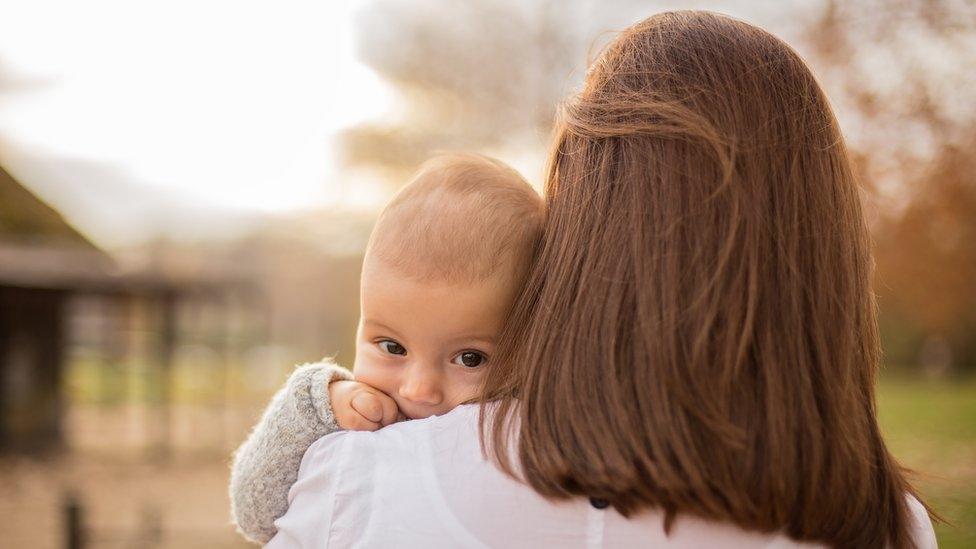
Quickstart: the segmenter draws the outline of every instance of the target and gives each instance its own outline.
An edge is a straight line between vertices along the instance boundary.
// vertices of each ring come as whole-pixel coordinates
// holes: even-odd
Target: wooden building
[[[122,273],[114,260],[75,229],[56,211],[33,194],[0,166],[0,451],[33,451],[56,448],[63,443],[62,426],[65,408],[64,375],[70,326],[66,318],[71,300],[79,297],[99,299],[127,311],[129,302],[138,301],[152,313],[156,341],[149,358],[163,373],[160,386],[159,443],[165,447],[167,440],[170,393],[166,373],[170,368],[178,334],[175,308],[181,300],[220,300],[241,289],[241,285],[223,280],[189,280],[175,281],[154,273]]]

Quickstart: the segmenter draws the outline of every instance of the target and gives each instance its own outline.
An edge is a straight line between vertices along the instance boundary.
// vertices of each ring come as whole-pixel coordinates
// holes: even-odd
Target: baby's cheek
[[[451,385],[448,389],[448,396],[447,400],[456,405],[472,400],[479,396],[479,391],[482,380],[485,374],[484,369],[477,372],[462,372],[452,380]]]

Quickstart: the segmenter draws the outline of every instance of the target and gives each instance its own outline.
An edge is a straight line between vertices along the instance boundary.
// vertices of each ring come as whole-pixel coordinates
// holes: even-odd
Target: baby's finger
[[[382,426],[386,426],[398,421],[398,416],[401,415],[395,401],[390,397],[384,393],[380,393],[376,395],[382,407],[382,417],[380,421]]]
[[[354,431],[375,431],[381,427],[377,422],[372,422],[357,411],[349,407],[336,415],[337,422],[342,429]]]
[[[347,430],[360,431],[377,431],[381,426],[379,423],[373,422],[361,415],[356,415],[358,416],[351,421],[352,426]]]
[[[352,399],[350,403],[352,408],[360,414],[366,419],[374,423],[381,423],[385,415],[384,411],[385,407],[379,396],[370,392],[364,391],[359,391]]]

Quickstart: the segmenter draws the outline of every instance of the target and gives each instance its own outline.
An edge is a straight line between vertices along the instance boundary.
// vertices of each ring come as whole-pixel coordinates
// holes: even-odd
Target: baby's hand
[[[374,431],[397,421],[399,414],[398,408],[395,402],[391,397],[369,385],[360,382],[343,380],[329,383],[329,392],[334,415],[339,426],[345,430],[368,431]]]

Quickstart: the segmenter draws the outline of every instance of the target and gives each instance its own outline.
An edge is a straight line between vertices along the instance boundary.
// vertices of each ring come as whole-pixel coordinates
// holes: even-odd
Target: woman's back
[[[477,434],[478,406],[466,405],[442,416],[396,424],[377,432],[342,432],[322,438],[306,452],[299,479],[290,495],[291,509],[277,524],[279,532],[267,547],[546,547],[585,548],[594,547],[817,547],[811,544],[799,544],[782,535],[747,532],[735,526],[678,516],[669,535],[665,533],[662,511],[646,511],[627,519],[608,507],[579,498],[555,502],[547,501],[527,486],[508,477],[482,455]],[[914,531],[918,547],[935,547],[934,533],[923,508],[915,501],[911,509],[922,527]]]

